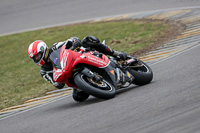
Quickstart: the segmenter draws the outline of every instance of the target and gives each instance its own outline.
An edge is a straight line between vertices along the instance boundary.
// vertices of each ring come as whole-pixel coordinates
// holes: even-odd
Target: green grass
[[[151,45],[156,42],[156,38],[164,34],[165,32],[170,26],[164,23],[160,22],[133,21],[132,21],[131,20],[127,21],[109,22],[99,23],[81,24],[64,26],[45,29],[17,34],[6,36],[0,37],[0,101],[0,109],[20,104],[29,99],[45,95],[45,92],[55,89],[52,85],[41,78],[40,73],[40,67],[37,66],[29,59],[27,51],[29,44],[36,40],[42,40],[47,43],[49,47],[56,42],[63,41],[72,36],[76,36],[81,39],[86,36],[91,35],[97,36],[101,41],[105,39],[107,44],[112,48],[117,50],[126,52],[130,54],[137,50],[138,50],[147,45]]]

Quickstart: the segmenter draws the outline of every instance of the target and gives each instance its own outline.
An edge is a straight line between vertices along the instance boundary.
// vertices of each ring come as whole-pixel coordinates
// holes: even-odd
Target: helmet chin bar
[[[46,63],[45,62],[42,58],[38,64],[37,62],[37,65],[42,66]]]

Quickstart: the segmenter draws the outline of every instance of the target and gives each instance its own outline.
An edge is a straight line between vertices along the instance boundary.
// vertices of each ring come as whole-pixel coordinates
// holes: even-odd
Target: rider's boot
[[[119,59],[126,60],[128,55],[124,52],[120,52],[116,50],[112,49],[113,52],[111,56],[117,57],[118,56],[121,58]]]
[[[89,96],[90,95],[78,89],[74,88],[73,89],[73,94],[72,95],[74,100],[78,102],[82,102],[88,98]]]

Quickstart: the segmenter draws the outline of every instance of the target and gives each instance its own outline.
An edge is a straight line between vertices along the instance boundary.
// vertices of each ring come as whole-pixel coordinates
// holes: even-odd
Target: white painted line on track
[[[161,61],[158,61],[149,65],[150,66],[152,66],[167,60],[179,55],[184,53],[195,48],[200,46],[200,43],[194,46],[184,50],[180,52],[176,53],[175,54],[160,60]]]

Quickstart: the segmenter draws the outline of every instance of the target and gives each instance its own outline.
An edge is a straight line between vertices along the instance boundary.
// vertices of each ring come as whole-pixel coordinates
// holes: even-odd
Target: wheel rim
[[[103,79],[102,80],[98,82],[91,78],[87,77],[86,76],[82,74],[81,77],[82,80],[87,83],[96,88],[100,89],[101,90],[108,91],[112,91],[113,89],[113,88],[108,82]]]
[[[144,73],[148,73],[149,71],[149,70],[145,65],[139,68],[138,69],[137,71],[140,72]]]
[[[132,69],[138,72],[145,73],[149,73],[150,71],[148,67],[142,62],[138,62],[142,64],[142,65],[143,66],[139,67]]]
[[[96,82],[98,81],[95,81],[91,78],[89,78],[89,82],[90,81],[98,86],[105,86],[106,84],[104,82],[100,81]]]

